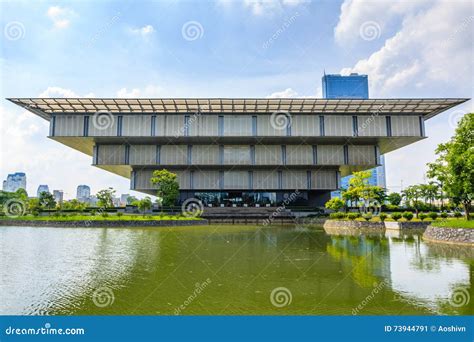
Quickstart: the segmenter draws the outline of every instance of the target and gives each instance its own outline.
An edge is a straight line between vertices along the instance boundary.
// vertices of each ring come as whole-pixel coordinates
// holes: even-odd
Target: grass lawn
[[[431,223],[431,225],[436,227],[455,228],[465,228],[474,229],[474,220],[470,220],[468,221],[464,219],[452,219],[448,220],[438,221]]]
[[[201,220],[197,217],[187,217],[180,215],[155,215],[151,216],[135,215],[121,215],[123,216],[111,215],[110,214],[106,217],[99,215],[76,215],[54,216],[36,216],[28,215],[16,217],[1,216],[0,219],[12,219],[16,220],[39,221],[121,221],[130,220],[134,221],[153,220]]]

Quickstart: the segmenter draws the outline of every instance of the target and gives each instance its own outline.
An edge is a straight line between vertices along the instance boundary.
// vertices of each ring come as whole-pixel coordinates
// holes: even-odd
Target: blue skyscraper
[[[340,98],[345,99],[369,99],[368,84],[368,75],[360,75],[356,73],[352,73],[347,76],[336,74],[324,75],[322,78],[323,98],[332,99],[336,99]],[[383,154],[380,158],[381,165],[371,170],[372,174],[369,180],[369,184],[386,188],[385,165],[384,157]],[[341,179],[341,188],[348,188],[349,181],[352,176],[348,176]],[[339,192],[333,192],[333,196],[340,196]]]
[[[353,73],[348,76],[344,76],[337,74],[323,75],[322,82],[323,98],[330,99],[344,98],[349,99],[369,99],[368,90],[368,75],[360,75]]]

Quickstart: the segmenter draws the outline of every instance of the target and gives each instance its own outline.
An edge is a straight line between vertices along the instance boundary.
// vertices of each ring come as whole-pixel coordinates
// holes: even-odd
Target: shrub
[[[342,208],[344,207],[344,201],[337,197],[332,198],[332,199],[325,203],[325,207],[328,209],[335,210],[333,211],[338,211]]]
[[[54,212],[53,216],[57,218],[60,217],[61,213],[60,215],[60,212],[56,212],[58,211]]]
[[[411,212],[406,211],[406,212],[403,213],[402,216],[404,218],[408,221],[411,221],[413,217],[413,213]]]
[[[422,221],[428,217],[429,216],[425,213],[420,213],[419,216],[420,220]]]
[[[347,216],[348,219],[352,221],[359,217],[359,214],[357,213],[348,213]]]
[[[104,218],[106,218],[110,215],[106,212],[102,212],[104,213],[101,213],[101,216]]]
[[[364,214],[362,217],[367,221],[370,221],[372,218],[372,214],[370,213],[366,213],[368,214]]]
[[[117,212],[116,216],[117,214],[117,218],[118,216],[119,218],[123,216],[123,213],[121,212]]]
[[[455,218],[459,218],[462,217],[462,213],[458,211],[455,211],[453,214]]]
[[[380,221],[384,222],[388,216],[388,215],[384,213],[380,213],[379,217]]]
[[[91,210],[90,213],[91,216],[95,216],[96,214],[96,210]]]
[[[346,216],[346,214],[341,212],[334,212],[336,213],[331,213],[329,217],[331,218],[329,219],[344,219]]]
[[[447,212],[442,212],[440,215],[441,218],[446,219],[448,216]]]
[[[402,216],[402,214],[398,213],[392,213],[391,216],[392,219],[396,221],[398,221]]]
[[[432,212],[428,213],[428,215],[429,216],[432,221],[433,219],[433,221],[437,219],[438,215],[436,212]]]

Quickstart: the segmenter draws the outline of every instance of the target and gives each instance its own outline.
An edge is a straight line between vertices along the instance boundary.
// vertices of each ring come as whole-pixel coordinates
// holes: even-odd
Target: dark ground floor
[[[222,191],[183,191],[180,191],[180,201],[181,203],[190,198],[195,198],[201,200],[206,207],[253,207],[276,206],[284,205],[289,206],[323,207],[326,202],[330,199],[331,195],[330,191],[312,190],[291,190],[265,191],[251,191],[247,190],[243,191],[234,190]]]

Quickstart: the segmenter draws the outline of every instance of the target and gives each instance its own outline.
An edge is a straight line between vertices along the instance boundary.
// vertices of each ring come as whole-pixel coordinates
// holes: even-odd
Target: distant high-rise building
[[[324,75],[322,79],[323,97],[329,99],[369,99],[368,82],[368,76],[355,73],[352,73],[347,76],[340,75],[338,74]],[[386,188],[385,165],[384,156],[380,155],[380,165],[370,170],[372,173],[369,179],[369,184]],[[352,175],[341,178],[341,188],[347,188]],[[364,122],[359,123],[362,129],[364,128]],[[337,196],[341,194],[336,191],[333,195]],[[369,126],[370,122],[367,122],[366,126]]]
[[[122,194],[120,198],[120,205],[123,206],[127,205],[127,200],[129,196],[130,198],[130,194]]]
[[[63,196],[64,194],[62,190],[53,190],[53,194],[54,198],[57,203],[62,203],[63,201]]]
[[[322,82],[323,98],[330,99],[369,99],[368,86],[368,75],[360,75],[356,73],[353,73],[348,76],[345,76],[337,74],[323,75]]]
[[[77,191],[76,198],[77,200],[87,202],[87,201],[90,197],[90,187],[87,185],[80,185],[77,187]]]
[[[7,179],[3,181],[3,188],[2,186],[3,191],[12,192],[14,192],[21,188],[26,190],[26,174],[22,172],[17,172],[12,174],[8,174]]]
[[[49,188],[49,186],[47,185],[39,185],[37,191],[37,197],[40,197],[40,195],[43,191],[44,192],[50,193]]]

